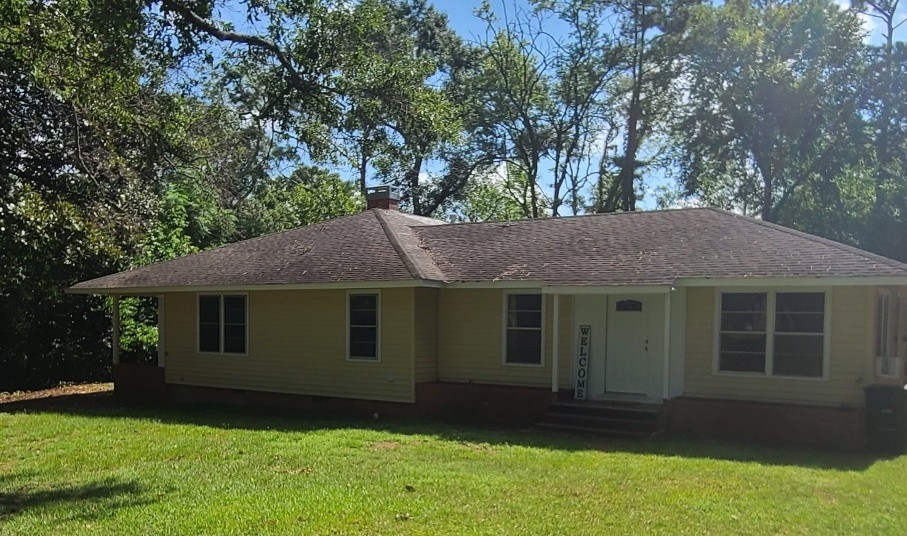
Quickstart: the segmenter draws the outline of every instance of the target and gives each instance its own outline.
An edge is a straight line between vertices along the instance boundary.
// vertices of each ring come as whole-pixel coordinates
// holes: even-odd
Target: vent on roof
[[[397,210],[399,207],[399,202],[401,195],[400,190],[387,185],[381,185],[377,186],[366,188],[367,210],[377,208],[389,210]]]

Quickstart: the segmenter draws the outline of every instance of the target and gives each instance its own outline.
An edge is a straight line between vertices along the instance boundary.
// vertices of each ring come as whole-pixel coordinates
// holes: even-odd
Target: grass
[[[625,442],[547,434],[532,430],[470,428],[426,423],[371,421],[317,421],[270,411],[177,407],[159,409],[120,407],[107,397],[88,404],[0,404],[0,534],[672,534],[907,534],[907,457],[876,459],[864,456],[668,440]]]

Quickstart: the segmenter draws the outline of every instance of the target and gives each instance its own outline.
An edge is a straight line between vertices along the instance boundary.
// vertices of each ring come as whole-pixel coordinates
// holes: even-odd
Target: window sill
[[[796,376],[774,375],[770,375],[763,373],[753,373],[724,371],[717,371],[712,374],[713,376],[747,378],[759,378],[769,380],[783,380],[806,381],[814,382],[817,381],[829,381],[829,378],[824,376],[818,377]]]
[[[383,361],[379,358],[363,358],[351,357],[347,356],[346,359],[347,362],[358,363],[368,363],[379,364]]]
[[[512,363],[504,361],[502,365],[506,366],[521,367],[540,368],[544,368],[545,366],[544,362],[540,363]]]

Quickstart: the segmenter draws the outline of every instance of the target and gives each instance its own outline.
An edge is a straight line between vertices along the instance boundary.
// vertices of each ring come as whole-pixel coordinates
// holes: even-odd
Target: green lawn
[[[395,421],[320,421],[266,411],[177,407],[159,409],[120,407],[108,398],[88,403],[0,404],[0,534],[759,534],[907,534],[907,456],[893,459],[670,440],[627,442],[554,435],[531,430],[482,429]]]

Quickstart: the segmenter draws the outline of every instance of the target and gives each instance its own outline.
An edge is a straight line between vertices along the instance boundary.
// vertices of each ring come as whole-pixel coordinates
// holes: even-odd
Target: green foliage
[[[820,229],[825,236],[848,239],[846,225],[815,214],[822,222],[808,223],[807,205],[815,199],[818,206],[855,209],[857,216],[867,210],[852,205],[866,194],[852,191],[855,183],[847,184],[843,192],[838,181],[860,177],[865,133],[859,110],[859,96],[853,89],[862,75],[862,36],[858,19],[826,0],[759,5],[740,0],[728,2],[719,7],[704,7],[696,13],[687,45],[691,83],[686,118],[678,125],[678,139],[684,150],[682,179],[691,193],[695,192],[706,204],[722,201],[768,220]]]
[[[474,179],[458,193],[455,199],[445,207],[449,218],[455,221],[477,222],[488,221],[506,221],[526,218],[527,207],[521,203],[519,199],[525,199],[522,190],[525,180],[494,174]]]
[[[238,216],[240,227],[246,238],[284,230],[342,216],[360,212],[364,207],[363,199],[353,185],[341,179],[339,175],[313,166],[300,166],[288,177],[280,177],[260,184],[256,192],[243,206]]]

